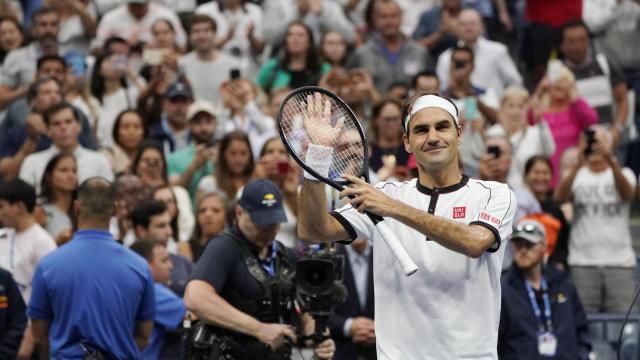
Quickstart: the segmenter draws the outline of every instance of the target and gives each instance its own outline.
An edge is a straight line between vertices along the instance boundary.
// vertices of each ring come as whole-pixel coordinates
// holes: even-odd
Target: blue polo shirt
[[[33,279],[33,289],[27,313],[29,317],[35,320],[50,320],[49,338],[51,359],[83,359],[83,353],[79,343],[103,350],[118,359],[140,359],[140,352],[134,340],[135,323],[153,320],[155,315],[154,283],[145,260],[115,241],[109,232],[101,230],[79,230],[69,243],[44,257],[37,266]]]
[[[182,322],[186,312],[186,309],[182,299],[173,293],[170,289],[159,283],[155,283],[156,315],[154,321],[154,326],[149,344],[144,350],[142,354],[142,359],[147,360],[152,360],[161,359],[160,355],[164,344],[165,333],[168,331],[175,331]]]

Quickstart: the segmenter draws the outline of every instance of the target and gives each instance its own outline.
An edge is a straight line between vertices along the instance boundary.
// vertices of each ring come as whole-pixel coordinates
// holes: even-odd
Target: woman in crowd
[[[166,204],[168,210],[171,216],[171,225],[173,232],[173,239],[167,246],[168,251],[175,254],[179,252],[182,254],[183,250],[186,246],[180,246],[180,244],[189,240],[193,232],[195,221],[193,214],[190,209],[187,211],[180,211],[173,186],[166,185],[157,188],[153,191],[152,198],[155,200],[161,201]]]
[[[225,214],[227,207],[227,199],[222,193],[208,193],[201,196],[197,203],[196,216],[196,224],[191,238],[186,249],[179,244],[181,254],[193,262],[197,262],[205,248],[206,245],[209,240],[224,230],[225,226]]]
[[[248,137],[245,133],[238,131],[227,133],[220,142],[220,147],[218,161],[215,166],[215,174],[206,176],[201,180],[198,186],[198,197],[205,193],[220,192],[226,195],[228,199],[235,199],[238,190],[246,184],[250,179],[255,168],[251,145]]]
[[[555,152],[551,158],[553,173],[551,184],[552,189],[557,185],[559,178],[559,158],[566,149],[577,145],[581,132],[597,122],[597,112],[581,98],[578,97],[573,73],[562,64],[559,68],[557,78],[552,81],[546,77],[540,82],[533,96],[532,103],[532,109],[529,113],[529,123],[539,123],[541,118],[548,123],[556,146]]]
[[[129,109],[121,112],[116,118],[112,132],[112,136],[114,140],[114,144],[110,147],[106,148],[102,148],[101,152],[109,159],[115,174],[125,173],[131,170],[131,164],[145,138],[145,129],[142,118],[136,110]]]
[[[56,155],[47,163],[42,180],[40,198],[42,202],[42,207],[47,216],[47,223],[46,230],[56,241],[58,246],[70,240],[77,221],[74,209],[74,200],[76,199],[77,181],[77,166],[76,161],[72,153],[61,152]]]
[[[85,56],[88,54],[91,40],[95,37],[97,25],[96,20],[96,11],[92,1],[86,0],[76,0],[72,1],[66,0],[49,0],[49,4],[55,9],[59,16],[60,20],[60,28],[58,37],[59,49],[59,54],[64,54],[71,50]]]
[[[319,52],[322,59],[328,63],[329,63],[332,68],[340,68],[344,66],[349,55],[349,47],[347,43],[340,32],[332,30],[329,30],[323,34],[320,44]]]
[[[12,50],[22,47],[25,42],[25,35],[19,23],[14,18],[8,17],[0,18],[0,64],[2,64],[7,54]]]
[[[408,171],[406,167],[409,156],[404,147],[401,113],[402,105],[399,101],[392,98],[387,98],[380,101],[373,106],[371,120],[369,126],[371,136],[369,137],[370,155],[370,166],[372,171],[377,172],[387,163],[386,169],[394,169],[392,173],[384,173],[379,175],[380,180],[387,179],[392,176],[401,180],[409,176]]]
[[[487,136],[505,136],[510,139],[512,150],[511,164],[508,177],[508,184],[515,189],[524,187],[524,170],[526,161],[534,155],[549,157],[555,153],[555,143],[548,125],[542,117],[534,117],[535,124],[529,125],[527,121],[527,112],[530,101],[528,90],[518,86],[510,86],[504,91],[498,114],[499,123],[486,130]]]
[[[257,84],[268,93],[275,89],[282,87],[289,87],[293,89],[305,86],[317,84],[322,74],[326,73],[330,69],[330,65],[326,63],[322,63],[315,51],[312,33],[308,26],[301,21],[294,21],[289,24],[286,32],[284,52],[278,57],[270,59],[262,68],[257,76]]]

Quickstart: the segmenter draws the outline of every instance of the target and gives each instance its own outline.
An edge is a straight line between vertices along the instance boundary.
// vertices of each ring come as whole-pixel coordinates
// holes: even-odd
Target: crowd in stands
[[[303,172],[290,157],[277,132],[276,120],[279,104],[291,90],[304,86],[321,86],[335,92],[352,108],[367,135],[371,181],[405,181],[417,175],[415,158],[405,151],[401,116],[402,102],[415,93],[438,93],[451,99],[458,107],[461,125],[460,166],[467,176],[509,184],[519,201],[515,223],[524,222],[505,254],[500,352],[520,358],[510,335],[531,307],[522,279],[531,267],[544,263],[544,273],[553,278],[552,297],[565,297],[580,310],[553,319],[571,329],[561,328],[562,344],[581,356],[588,353],[584,313],[627,311],[633,294],[636,260],[629,220],[640,171],[640,142],[637,138],[640,80],[640,0],[623,0],[48,0],[28,1],[0,0],[0,225],[0,358],[29,359],[41,354],[33,339],[40,329],[39,321],[52,314],[46,306],[64,306],[62,298],[43,301],[43,281],[56,281],[36,268],[42,258],[64,263],[61,251],[83,237],[77,234],[79,191],[103,191],[114,208],[107,225],[114,239],[147,260],[135,263],[137,273],[146,275],[145,289],[156,296],[157,317],[138,308],[138,319],[155,321],[151,344],[142,354],[145,359],[176,358],[180,341],[174,331],[187,315],[182,298],[192,270],[210,239],[235,223],[234,207],[248,181],[268,178],[282,191],[287,219],[275,237],[299,254],[309,246],[297,233],[298,194]],[[341,313],[344,322],[330,324],[338,344],[358,343],[363,358],[375,357],[373,326],[373,310],[366,297],[367,246],[359,245],[340,250],[362,260],[348,303],[358,315]],[[101,243],[86,261],[105,262],[102,257],[122,255],[118,249]],[[327,190],[331,211],[342,205],[336,191]],[[113,184],[109,191],[95,181],[82,189],[80,185],[97,176]],[[78,245],[66,251],[70,265],[80,261]],[[87,203],[83,214],[100,212]],[[52,329],[50,334],[58,336],[70,329]],[[85,321],[70,312],[69,321]],[[542,292],[536,290],[535,296],[542,305]]]

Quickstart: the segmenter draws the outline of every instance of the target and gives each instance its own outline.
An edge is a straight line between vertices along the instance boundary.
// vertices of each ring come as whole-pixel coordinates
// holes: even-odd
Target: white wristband
[[[328,177],[330,168],[332,163],[333,148],[331,147],[313,144],[309,144],[305,157],[305,163],[319,175],[324,177]],[[306,179],[318,181],[315,177],[306,171],[305,170],[304,175]]]

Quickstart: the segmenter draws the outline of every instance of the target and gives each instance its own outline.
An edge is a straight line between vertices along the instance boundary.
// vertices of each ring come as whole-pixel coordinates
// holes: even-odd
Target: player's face
[[[455,125],[452,116],[443,109],[435,108],[427,108],[420,111],[413,116],[408,124],[409,134],[404,134],[404,141],[406,150],[411,153],[415,154],[419,167],[426,171],[441,171],[451,166],[457,167],[457,159],[458,147],[461,140],[460,133]]]
[[[532,268],[542,262],[544,255],[545,251],[545,247],[544,243],[538,244],[534,244],[526,240],[522,239],[513,239],[514,249],[514,261],[518,268],[522,270],[528,270]]]

